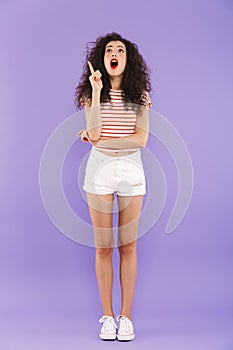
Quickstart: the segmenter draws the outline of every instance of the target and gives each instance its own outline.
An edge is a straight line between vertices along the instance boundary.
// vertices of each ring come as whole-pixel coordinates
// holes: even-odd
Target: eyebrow
[[[113,45],[107,45],[106,48],[111,47],[113,47]],[[121,47],[125,49],[126,48],[121,45],[116,46],[119,47]]]

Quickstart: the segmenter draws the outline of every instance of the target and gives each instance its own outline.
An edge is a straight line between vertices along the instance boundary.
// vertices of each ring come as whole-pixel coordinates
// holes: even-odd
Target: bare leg
[[[96,249],[96,273],[98,284],[99,291],[102,304],[103,311],[103,315],[107,315],[114,316],[112,305],[112,290],[113,278],[112,255],[114,244],[112,229],[112,216],[114,196],[113,194],[103,195],[99,195],[93,194],[86,192],[87,196],[90,213],[94,230]]]
[[[143,201],[143,194],[142,195],[129,197],[118,196],[119,218],[118,227],[118,248],[120,255],[120,276],[122,299],[122,305],[121,314],[126,316],[131,319],[131,311],[136,280],[137,272],[137,253],[136,249],[138,228],[138,224]]]

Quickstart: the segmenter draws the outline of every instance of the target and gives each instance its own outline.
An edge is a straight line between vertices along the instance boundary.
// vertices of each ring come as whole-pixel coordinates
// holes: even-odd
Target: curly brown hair
[[[95,70],[99,70],[102,75],[103,88],[101,90],[100,101],[101,103],[110,101],[111,99],[109,92],[111,87],[110,81],[104,63],[105,46],[111,41],[120,41],[125,44],[127,53],[127,60],[121,85],[121,89],[123,90],[123,98],[126,104],[131,103],[137,105],[145,105],[146,97],[145,92],[149,93],[151,90],[151,84],[147,66],[141,54],[139,53],[137,45],[124,38],[119,34],[115,32],[113,32],[97,38],[96,42],[91,42],[86,45],[86,58],[83,67],[83,72],[78,85],[75,90],[75,104],[77,109],[82,109],[85,99],[91,99],[92,93],[92,89],[89,77],[91,74],[89,66],[87,63],[88,59],[90,61]],[[90,48],[88,44],[94,44]]]

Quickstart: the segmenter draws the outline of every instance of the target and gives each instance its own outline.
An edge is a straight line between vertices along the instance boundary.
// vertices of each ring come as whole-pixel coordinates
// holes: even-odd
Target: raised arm
[[[103,86],[101,78],[101,72],[98,70],[94,71],[92,64],[88,61],[89,69],[90,67],[91,74],[89,78],[90,81],[92,86],[92,95],[91,102],[85,104],[86,120],[86,131],[88,136],[90,140],[95,141],[99,140],[100,138],[102,126],[101,116],[100,109],[100,98],[101,90]]]

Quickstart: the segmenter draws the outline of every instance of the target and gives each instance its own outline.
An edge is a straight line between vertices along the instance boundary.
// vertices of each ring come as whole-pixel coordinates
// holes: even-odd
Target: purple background
[[[138,241],[138,276],[132,313],[137,339],[127,344],[127,348],[134,349],[144,346],[148,349],[233,350],[232,313],[233,309],[232,256],[232,168],[232,111],[233,51],[232,44],[233,2],[229,0],[195,0],[116,1],[24,1],[16,1],[0,1],[0,43],[1,129],[1,233],[0,258],[0,348],[6,350],[22,349],[27,350],[102,348],[109,346],[125,346],[118,342],[108,343],[100,341],[97,336],[100,326],[98,319],[102,314],[94,269],[95,250],[67,239],[51,222],[41,200],[39,186],[39,166],[44,147],[51,134],[58,125],[75,112],[73,94],[81,73],[86,43],[107,32],[116,31],[137,44],[152,71],[151,75],[154,92],[152,96],[153,107],[174,125],[182,136],[190,153],[194,171],[194,190],[189,208],[179,227],[169,235],[165,235],[165,227],[175,202],[177,191],[177,173],[173,162],[164,146],[150,136],[148,146],[160,161],[166,176],[168,193],[164,211],[155,226]],[[64,182],[67,196],[74,209],[89,223],[89,209],[79,193],[76,176],[81,155],[91,148],[77,139],[67,158]],[[115,273],[113,302],[116,317],[120,310],[120,289],[118,277],[119,254],[114,250]]]

